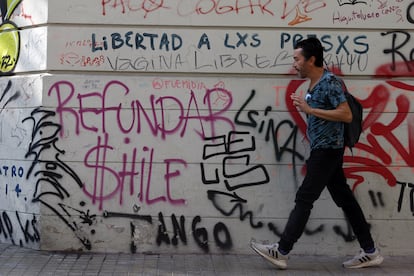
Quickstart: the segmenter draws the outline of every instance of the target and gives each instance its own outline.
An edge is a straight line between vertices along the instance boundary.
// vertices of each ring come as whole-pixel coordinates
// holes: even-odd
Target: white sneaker
[[[372,253],[366,253],[361,249],[359,254],[354,257],[353,259],[346,261],[343,263],[343,267],[348,268],[360,268],[373,266],[377,266],[381,264],[383,262],[384,258],[380,255],[379,250],[375,249],[376,250]]]
[[[251,247],[254,251],[277,267],[281,269],[286,269],[287,265],[288,255],[282,255],[278,249],[278,243],[274,244],[267,245],[261,244],[255,242],[251,242]]]

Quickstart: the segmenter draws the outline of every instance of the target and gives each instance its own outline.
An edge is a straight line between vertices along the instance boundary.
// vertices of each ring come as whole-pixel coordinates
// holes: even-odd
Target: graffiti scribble
[[[31,112],[30,116],[24,119],[22,123],[31,122],[33,126],[32,131],[32,139],[25,157],[32,159],[32,163],[26,175],[26,178],[35,177],[36,181],[32,202],[39,202],[46,206],[60,218],[74,233],[79,240],[86,248],[90,250],[92,245],[89,239],[89,234],[82,229],[82,224],[92,225],[96,218],[96,216],[83,211],[63,203],[65,199],[70,197],[69,189],[65,185],[76,185],[81,190],[83,183],[76,173],[68,164],[61,160],[60,156],[65,154],[65,151],[60,149],[57,144],[59,140],[58,134],[62,126],[52,121],[57,113],[39,107]],[[46,159],[42,156],[51,156],[55,159]]]

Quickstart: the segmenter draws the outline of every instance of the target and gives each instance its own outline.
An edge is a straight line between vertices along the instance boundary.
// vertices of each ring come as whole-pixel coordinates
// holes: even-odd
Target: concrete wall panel
[[[132,231],[130,223],[144,229],[145,239],[153,241],[148,244],[138,244],[143,237],[134,238],[142,251],[176,250],[180,252],[200,250],[197,243],[173,247],[155,241],[172,239],[174,231],[173,221],[182,217],[189,235],[192,221],[198,217],[210,227],[209,221],[217,221],[219,231],[226,231],[234,243],[229,249],[222,244],[209,247],[212,253],[230,250],[244,252],[248,250],[240,244],[252,238],[270,240],[279,234],[291,208],[295,191],[303,177],[303,165],[309,151],[304,135],[303,116],[291,108],[287,95],[305,91],[306,84],[287,78],[234,79],[230,77],[189,78],[185,77],[164,78],[165,83],[201,82],[205,86],[194,90],[189,87],[153,86],[158,76],[118,77],[114,94],[104,89],[114,79],[110,76],[89,75],[85,76],[55,75],[46,77],[44,101],[55,114],[50,120],[61,126],[61,132],[56,135],[56,145],[63,153],[59,159],[71,169],[72,174],[66,174],[60,181],[71,196],[62,200],[58,197],[45,197],[54,207],[63,202],[73,210],[73,220],[79,215],[88,217],[94,234],[87,235],[92,247],[99,250],[109,244],[112,251],[123,251],[122,242],[101,244],[104,236],[110,239],[112,231],[121,231],[126,238],[125,230]],[[412,162],[410,146],[412,108],[410,104],[412,81],[353,80],[345,79],[353,93],[360,98],[364,106],[364,132],[360,142],[352,153],[348,150],[345,155],[345,168],[349,181],[362,205],[376,235],[380,238],[388,232],[382,226],[391,227],[387,219],[400,223],[410,216],[409,184],[412,173]],[[149,115],[154,110],[173,125],[188,114],[202,118],[214,118],[205,115],[214,110],[215,120],[201,120],[202,128],[193,123],[184,133],[180,127],[164,136],[145,126],[139,131],[121,132],[119,125],[133,122],[129,116],[113,116],[120,106],[123,113],[132,112],[134,101],[143,99],[142,105]],[[326,192],[315,207],[309,234],[315,240],[332,243],[327,248],[333,248],[339,232],[332,230],[343,215]],[[106,91],[109,96],[104,107],[95,100],[78,101],[88,95],[98,99]],[[147,95],[170,100],[166,105],[151,106]],[[225,98],[218,94],[208,99],[214,106],[204,106],[207,91],[222,92]],[[49,216],[58,213],[65,217],[64,211],[53,208],[44,208],[42,214]],[[164,224],[167,233],[147,230]],[[213,140],[203,140],[199,134],[202,129],[207,137],[222,136]],[[117,97],[120,83],[129,94]],[[230,131],[240,132],[233,138],[234,143],[228,144]],[[52,235],[74,232],[67,227]],[[53,158],[55,151],[45,151],[44,157]],[[340,245],[343,250],[350,250],[352,246]],[[41,193],[46,194],[50,187],[44,186]],[[394,252],[398,249],[388,245],[387,250]],[[189,105],[190,94],[194,93],[193,102]],[[186,107],[184,113],[179,112],[181,106]],[[77,185],[76,177],[84,186]],[[324,232],[329,232],[329,238],[324,237]],[[346,221],[339,223],[345,229]],[[268,127],[271,135],[266,136]]]
[[[238,29],[196,29],[184,27],[179,29],[174,28],[100,27],[60,27],[54,26],[49,28],[49,35],[48,68],[56,70],[68,70],[120,72],[166,72],[276,74],[288,74],[292,72],[293,46],[296,41],[311,36],[316,36],[321,39],[325,48],[325,66],[339,70],[344,74],[353,75],[374,75],[381,76],[398,75],[409,76],[413,66],[410,55],[412,48],[412,32],[408,30],[394,30],[390,31],[376,30],[323,30],[319,29],[309,30]]]

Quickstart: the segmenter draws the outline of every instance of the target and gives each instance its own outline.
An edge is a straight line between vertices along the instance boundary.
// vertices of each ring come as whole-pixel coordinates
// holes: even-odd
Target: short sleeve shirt
[[[311,149],[333,149],[342,148],[344,145],[343,133],[344,135],[344,124],[341,122],[337,122],[325,120],[312,115],[308,115],[307,120],[308,125],[307,130],[307,135],[310,141],[310,145]],[[335,75],[329,71],[325,70],[323,75],[317,84],[315,85],[313,89],[306,94],[305,99],[312,108],[316,108],[328,110],[336,109],[339,104],[346,101],[345,94],[344,94],[342,81]]]

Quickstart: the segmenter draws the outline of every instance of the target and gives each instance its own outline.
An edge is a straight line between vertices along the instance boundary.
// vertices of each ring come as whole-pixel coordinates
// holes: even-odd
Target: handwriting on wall
[[[409,30],[382,32],[349,32],[339,30],[335,33],[319,32],[272,31],[256,29],[230,31],[206,29],[195,31],[188,29],[178,29],[177,31],[130,28],[85,29],[83,33],[70,28],[64,38],[58,28],[49,29],[57,39],[58,46],[53,49],[52,66],[58,69],[68,69],[87,70],[92,69],[119,72],[134,72],[138,71],[147,72],[201,72],[238,73],[264,73],[291,74],[293,47],[299,40],[313,36],[319,37],[325,49],[325,63],[328,68],[339,68],[344,74],[357,75],[375,74],[376,75],[408,76],[411,74],[391,67],[388,72],[376,69],[384,64],[412,63],[412,34]],[[376,47],[379,43],[384,47]]]
[[[23,216],[17,211],[10,215],[6,211],[0,212],[0,233],[6,241],[9,241],[13,244],[22,246],[29,243],[34,243],[39,242],[40,238],[40,233],[38,229],[38,222],[34,214],[32,217],[27,219],[21,217]],[[15,236],[20,236],[16,233],[21,232],[24,238],[16,240]]]
[[[413,76],[414,66],[414,48],[411,47],[411,35],[404,31],[389,31],[381,34],[384,38],[391,37],[391,48],[385,48],[383,51],[385,55],[390,56],[391,60],[390,64],[386,64],[378,68],[376,72],[378,75],[393,76],[400,74],[409,76]]]
[[[249,133],[245,132],[235,132],[231,131],[227,136],[207,137],[203,152],[203,161],[210,161],[214,158],[220,158],[222,163],[220,171],[212,165],[207,166],[203,163],[200,163],[202,183],[211,186],[211,189],[207,191],[208,197],[217,210],[224,215],[229,216],[238,211],[239,218],[242,220],[249,218],[251,227],[262,227],[262,222],[255,223],[251,211],[244,212],[243,203],[248,202],[236,193],[245,188],[253,186],[266,184],[271,182],[266,168],[262,165],[251,164],[249,152],[257,150],[254,137],[249,137]],[[240,162],[241,166],[235,166],[231,164]],[[247,177],[250,173],[254,177]],[[226,202],[222,206],[220,202]],[[222,180],[220,176],[224,176]]]
[[[176,199],[169,193],[170,179],[177,176],[177,172],[171,171],[172,166],[180,166],[185,169],[186,161],[172,156],[162,160],[165,168],[164,175],[167,194],[150,199],[150,186],[156,149],[146,145],[141,148],[134,147],[129,136],[140,137],[144,129],[148,130],[152,137],[167,141],[173,136],[184,137],[189,131],[201,140],[206,136],[215,134],[217,123],[224,123],[232,128],[232,121],[222,115],[231,106],[231,100],[226,102],[218,111],[214,103],[218,93],[222,97],[230,99],[229,92],[221,88],[206,89],[203,98],[203,103],[199,103],[192,90],[185,102],[177,97],[149,95],[143,100],[132,97],[127,109],[123,108],[123,103],[116,103],[109,99],[123,95],[129,96],[131,89],[124,83],[117,81],[108,82],[101,93],[79,93],[71,83],[65,81],[53,84],[48,93],[52,97],[56,97],[58,104],[56,112],[59,122],[59,133],[61,137],[65,135],[66,130],[73,127],[76,134],[89,132],[96,135],[95,145],[87,151],[83,160],[85,167],[94,172],[95,178],[92,188],[88,182],[85,188],[85,192],[94,202],[100,202],[100,209],[104,208],[102,203],[118,194],[120,203],[123,204],[123,192],[127,192],[124,187],[129,184],[129,195],[139,193],[139,200],[151,204],[161,201],[167,201],[171,203],[183,204],[185,199]],[[119,150],[112,144],[111,140],[120,135],[127,135],[122,143],[129,148],[122,156],[122,169],[118,171],[107,163],[114,155],[119,155]],[[111,188],[105,187],[105,180],[108,176],[115,181]],[[74,100],[78,100],[79,108],[69,107],[69,103]],[[92,108],[86,106],[92,102],[99,103],[100,107]],[[108,122],[116,122],[115,126],[107,127]],[[196,128],[187,129],[194,121]],[[154,80],[155,87],[159,87],[160,83]],[[149,111],[143,106],[150,105]],[[135,180],[139,174],[139,184]],[[174,107],[172,112],[166,106],[170,108]],[[139,192],[135,187],[140,186]],[[174,121],[172,125],[167,122]],[[167,82],[161,85],[169,85]],[[170,120],[173,115],[174,120]]]
[[[217,93],[228,95],[229,91],[219,88],[207,89],[203,98],[204,104],[198,102],[193,92],[190,92],[190,97],[184,101],[177,97],[172,96],[160,97],[153,95],[146,95],[144,99],[134,98],[125,105],[129,108],[127,110],[122,102],[116,103],[110,103],[114,97],[130,96],[131,89],[125,84],[119,81],[109,81],[105,86],[101,92],[81,93],[77,91],[72,83],[65,81],[54,83],[47,94],[57,98],[58,104],[56,111],[61,125],[60,134],[63,137],[66,126],[73,126],[77,135],[82,131],[97,133],[101,133],[116,132],[120,134],[141,134],[142,130],[144,124],[149,127],[153,137],[160,137],[163,141],[169,136],[178,135],[182,137],[186,134],[189,121],[195,121],[201,125],[197,131],[200,137],[206,137],[205,129],[208,124],[212,125],[212,131],[214,134],[214,125],[219,121],[227,122],[231,127],[232,123],[231,120],[221,116],[231,105],[231,101],[226,103],[221,110],[216,111],[212,105],[213,99]],[[173,125],[168,125],[166,117],[168,110],[164,107],[172,105],[178,109],[177,122]],[[74,101],[78,100],[79,108],[74,108],[67,106],[68,102]],[[110,120],[116,121],[116,129],[108,129],[107,125]],[[151,110],[147,111],[144,107],[143,101],[149,102]],[[94,108],[86,107],[90,103],[98,103],[99,107]],[[190,114],[195,108],[196,116]],[[202,114],[202,108],[208,111]],[[126,116],[130,117],[127,119],[122,119]],[[154,85],[159,85],[156,81]],[[161,113],[156,111],[161,109]],[[66,119],[67,114],[70,118]]]
[[[142,18],[144,22],[153,23],[153,18],[163,15],[170,18],[164,22],[167,24],[184,24],[187,19],[203,25],[202,19],[211,18],[210,24],[219,24],[215,21],[222,21],[225,25],[238,23],[242,25],[247,24],[236,19],[249,18],[250,26],[300,26],[323,27],[327,19],[333,25],[338,26],[355,27],[359,24],[371,24],[386,21],[392,24],[410,22],[411,5],[405,1],[398,0],[384,1],[328,1],[324,0],[310,1],[291,1],[283,0],[222,2],[217,0],[201,1],[192,1],[186,0],[174,1],[168,0],[158,1],[136,0],[109,0],[101,2],[99,13],[103,18],[121,17],[125,20],[138,17]],[[222,20],[225,16],[228,20]]]
[[[31,112],[30,116],[24,119],[22,123],[31,123],[33,128],[32,139],[25,157],[33,162],[25,175],[27,179],[36,179],[35,188],[32,201],[33,203],[40,202],[61,219],[73,232],[78,239],[87,249],[91,249],[91,245],[89,236],[94,230],[86,234],[83,225],[92,225],[94,220],[95,215],[90,215],[88,211],[82,211],[84,203],[80,202],[79,208],[66,204],[64,200],[71,196],[68,191],[68,186],[73,185],[77,186],[79,190],[83,187],[83,183],[76,173],[62,158],[66,151],[59,148],[58,142],[59,142],[58,134],[60,130],[60,125],[54,122],[55,112],[40,108],[37,108]],[[49,152],[51,159],[44,158],[45,152]],[[55,199],[61,199],[56,202]]]

